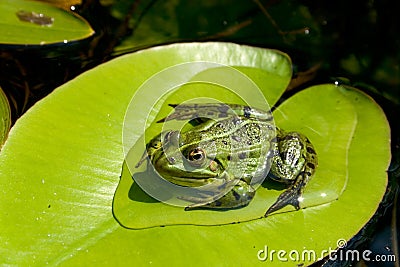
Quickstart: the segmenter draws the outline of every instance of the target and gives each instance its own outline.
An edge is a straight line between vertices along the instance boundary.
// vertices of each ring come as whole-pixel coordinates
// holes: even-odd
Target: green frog
[[[255,195],[254,180],[263,179],[267,177],[286,185],[286,190],[280,194],[275,203],[266,210],[265,217],[289,204],[300,210],[299,200],[305,187],[314,173],[318,163],[315,149],[307,137],[297,132],[285,132],[274,125],[271,112],[236,104],[210,103],[192,104],[170,105],[175,109],[170,115],[157,122],[163,122],[171,120],[184,120],[192,122],[195,126],[186,131],[165,131],[156,136],[147,144],[145,154],[136,166],[140,166],[146,159],[163,178],[177,185],[189,187],[196,187],[214,183],[223,194],[211,194],[205,203],[203,197],[197,197],[185,198],[192,203],[185,210],[200,208],[215,209],[227,209],[240,208],[248,205]]]

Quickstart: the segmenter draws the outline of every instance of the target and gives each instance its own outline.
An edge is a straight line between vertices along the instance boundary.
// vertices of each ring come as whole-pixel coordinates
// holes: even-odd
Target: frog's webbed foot
[[[274,204],[269,207],[264,216],[265,217],[274,212],[283,208],[288,205],[292,205],[296,210],[300,209],[300,205],[299,200],[302,194],[302,189],[304,186],[304,179],[303,177],[301,182],[297,182],[292,186],[281,194],[275,202]],[[305,175],[304,173],[300,175]]]
[[[186,211],[190,210],[199,209],[227,209],[238,208],[243,207],[248,205],[255,195],[255,191],[250,185],[243,181],[239,181],[233,188],[220,198],[211,201],[207,203],[202,202],[200,203],[195,203],[185,207]],[[200,199],[190,198],[192,199],[185,199],[192,202],[199,202]]]

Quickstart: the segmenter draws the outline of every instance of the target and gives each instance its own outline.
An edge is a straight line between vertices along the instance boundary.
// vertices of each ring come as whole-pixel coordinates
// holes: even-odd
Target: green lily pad
[[[48,4],[33,1],[21,0],[3,0],[0,4],[0,14],[2,18],[0,25],[0,44],[15,45],[39,45],[59,43],[65,43],[82,39],[89,37],[95,33],[87,22],[82,18],[72,13]]]
[[[1,88],[0,89],[0,150],[2,145],[6,139],[11,125],[11,116],[10,107],[6,96]]]
[[[0,242],[5,245],[0,248],[1,262],[7,265],[55,265],[59,266],[151,264],[161,266],[166,264],[183,265],[187,263],[245,265],[264,264],[265,249],[293,251],[315,250],[317,259],[328,248],[336,249],[338,239],[348,240],[369,220],[377,208],[386,188],[386,169],[390,160],[389,128],[382,110],[366,95],[356,90],[330,85],[317,86],[303,91],[289,99],[275,113],[276,123],[283,128],[304,131],[317,146],[318,153],[323,155],[330,141],[334,144],[348,131],[353,133],[347,146],[347,162],[343,165],[342,157],[333,163],[324,158],[306,194],[311,194],[323,179],[336,179],[325,175],[337,173],[326,169],[338,164],[339,168],[347,166],[346,184],[336,188],[345,188],[336,201],[294,212],[274,214],[269,217],[240,223],[215,226],[175,225],[134,230],[128,229],[117,222],[112,213],[113,197],[119,183],[124,156],[124,145],[133,144],[140,130],[135,127],[146,125],[146,117],[124,129],[124,115],[137,88],[157,72],[183,62],[206,60],[228,65],[256,69],[253,76],[246,72],[259,86],[271,104],[276,102],[290,78],[290,68],[271,68],[273,62],[279,66],[291,64],[286,56],[274,51],[221,43],[194,43],[173,45],[146,50],[118,58],[87,72],[59,88],[32,108],[14,125],[0,154],[0,186],[3,192],[0,196],[2,214],[0,218]],[[261,85],[274,76],[280,83],[270,96],[267,89]],[[340,125],[349,129],[333,128],[340,131],[324,141],[322,130]],[[278,261],[276,257],[266,259],[269,266],[280,266],[286,262]],[[314,262],[314,258],[295,261],[287,260],[288,265]],[[121,140],[123,129],[131,131],[133,138]],[[160,111],[156,105],[147,122],[151,122]],[[179,216],[187,216],[182,210]],[[156,203],[146,203],[150,207]],[[276,60],[271,62],[272,54]]]

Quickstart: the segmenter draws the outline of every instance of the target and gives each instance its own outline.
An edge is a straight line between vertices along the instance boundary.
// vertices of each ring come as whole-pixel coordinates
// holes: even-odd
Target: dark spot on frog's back
[[[219,112],[226,113],[230,108],[228,105],[222,104],[221,105],[220,104],[218,108],[217,108]]]
[[[228,117],[228,114],[225,112],[220,112],[218,116],[218,118],[224,118]]]
[[[307,163],[307,167],[312,168],[310,169],[315,169],[315,165],[313,163],[309,162]]]
[[[232,121],[234,125],[239,125],[241,122],[242,121],[239,117],[235,116],[236,117],[233,117]]]
[[[220,207],[222,204],[223,203],[219,200],[217,200],[214,202],[215,206]]]
[[[311,176],[313,174],[310,172],[302,172],[308,176]]]
[[[221,105],[217,108],[218,112],[218,117],[220,118],[224,118],[228,117],[229,106],[227,105]]]
[[[289,134],[287,135],[283,138],[283,140],[290,141],[291,140],[296,139],[296,137],[292,135]]]
[[[233,195],[234,196],[236,201],[240,200],[241,197],[240,194],[235,191],[232,191]]]
[[[312,154],[316,154],[315,150],[310,146],[306,146],[308,147],[306,148],[308,153]]]

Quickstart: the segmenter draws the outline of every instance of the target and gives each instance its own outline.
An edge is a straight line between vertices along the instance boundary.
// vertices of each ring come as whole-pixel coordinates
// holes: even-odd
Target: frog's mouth
[[[208,184],[209,184],[215,179],[211,179],[210,181],[210,177],[206,178],[192,177],[172,177],[168,180],[171,182],[177,185],[189,187],[197,187],[202,186]]]
[[[219,171],[212,170],[208,167],[199,169],[193,169],[189,170],[181,166],[179,167],[175,165],[170,167],[166,170],[164,165],[163,174],[159,173],[162,178],[168,181],[177,185],[191,187],[196,187],[205,185],[213,183],[218,180],[223,182],[226,178],[226,174],[224,170],[217,170]]]
[[[175,173],[161,175],[164,179],[175,184],[183,186],[195,187],[204,185],[212,183],[214,180],[218,179],[219,175],[218,173],[215,173],[208,170],[207,171],[203,169],[203,170],[183,173],[179,173],[173,174]]]

